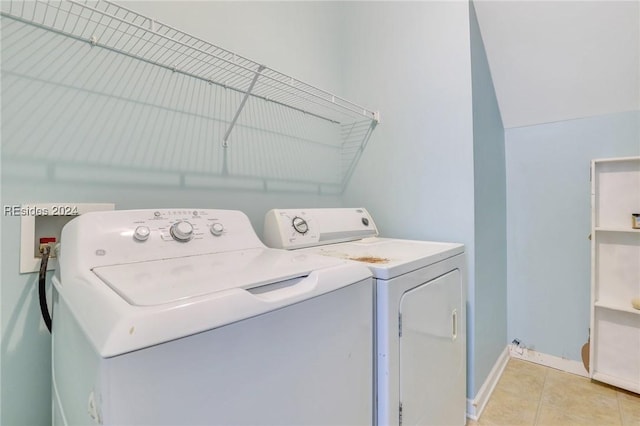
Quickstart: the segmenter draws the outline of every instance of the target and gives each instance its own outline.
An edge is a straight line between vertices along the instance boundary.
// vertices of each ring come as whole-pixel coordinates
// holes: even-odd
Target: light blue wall
[[[473,271],[475,258],[474,239],[474,170],[469,18],[469,6],[467,2],[350,2],[346,8],[345,19],[347,23],[344,44],[346,54],[344,59],[345,89],[350,97],[360,99],[367,104],[381,106],[382,121],[375,134],[376,141],[368,146],[345,194],[343,204],[349,206],[364,206],[370,210],[382,235],[386,237],[463,242],[466,246],[469,271]],[[469,349],[469,390],[473,390],[473,345]],[[474,274],[469,273],[469,285],[473,296]],[[468,314],[473,318],[473,299]]]
[[[349,31],[345,38],[347,45],[344,70],[347,83],[345,90],[368,104],[381,106],[382,121],[375,134],[377,140],[368,146],[344,198],[346,205],[366,205],[370,209],[383,235],[395,237],[458,241],[466,243],[473,250],[473,168],[468,4],[464,2],[351,2],[348,9]]]
[[[590,159],[640,155],[640,111],[622,113],[506,130],[508,285],[508,339],[519,338],[527,347],[546,354],[579,361],[581,347],[587,340],[589,324],[590,286],[590,180]]]
[[[207,105],[200,95],[212,89],[177,76],[70,40],[31,28],[16,32],[15,24],[2,18],[2,205],[42,202],[114,202],[119,209],[165,206],[197,206],[205,208],[239,209],[247,213],[259,234],[265,212],[274,207],[332,207],[341,205],[340,195],[322,195],[307,192],[229,189],[242,187],[244,183],[224,180],[205,187],[182,181],[179,172],[200,167],[203,173],[220,166],[206,142],[219,146],[220,138],[216,131],[200,130],[203,118],[197,116]],[[334,4],[294,3],[145,2],[145,12],[214,41],[222,40],[241,53],[302,79],[339,92],[341,78],[338,62],[339,33],[332,30],[338,21]],[[1,285],[1,425],[50,425],[50,336],[41,322],[37,299],[36,274],[19,274],[19,218],[2,216]],[[269,160],[269,150],[244,151],[241,157],[243,170],[260,176]],[[311,165],[300,174],[315,176],[324,172],[323,164]],[[285,178],[290,180],[297,169],[284,166]],[[186,89],[190,96],[178,95]]]
[[[475,285],[473,289],[474,313],[472,324],[473,330],[472,337],[474,341],[474,388],[471,396],[475,396],[489,374],[499,356],[504,350],[507,339],[507,288],[506,275],[507,271],[506,208],[505,138],[503,125],[484,46],[473,5],[470,5],[471,49],[471,61],[473,92],[473,129],[475,210]]]

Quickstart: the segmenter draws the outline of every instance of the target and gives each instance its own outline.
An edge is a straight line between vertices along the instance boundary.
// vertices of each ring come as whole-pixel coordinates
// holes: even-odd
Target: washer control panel
[[[225,228],[223,224],[223,219],[219,217],[221,215],[212,215],[210,210],[154,210],[150,216],[136,220],[131,226],[134,227],[133,236],[134,240],[141,242],[149,241],[151,236],[159,237],[161,241],[172,241],[184,243],[212,236],[219,237],[225,235]]]
[[[265,217],[264,232],[264,241],[267,246],[277,248],[293,249],[355,240],[379,235],[377,229],[369,213],[363,208],[328,208],[324,209],[276,209],[269,211]]]
[[[71,245],[78,247],[78,251],[91,254],[92,265],[111,264],[122,262],[151,260],[239,250],[249,248],[264,248],[246,215],[240,211],[205,209],[158,209],[154,210],[118,210],[81,215],[67,224],[64,229],[66,241],[77,239],[76,243]],[[63,255],[66,248],[62,247]]]

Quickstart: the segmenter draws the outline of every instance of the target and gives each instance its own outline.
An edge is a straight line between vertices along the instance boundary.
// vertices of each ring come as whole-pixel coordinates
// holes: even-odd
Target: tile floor
[[[640,426],[640,395],[625,391],[578,376],[517,359],[510,359],[486,407],[478,421],[468,420],[467,426],[488,425],[508,425],[581,426],[585,425],[606,426]]]

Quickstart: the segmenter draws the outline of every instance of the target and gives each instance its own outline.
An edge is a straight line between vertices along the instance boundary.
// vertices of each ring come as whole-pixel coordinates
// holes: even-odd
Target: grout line
[[[545,390],[546,386],[546,382],[549,371],[549,368],[545,368],[545,370],[543,384],[539,399],[538,405],[535,416],[533,425],[536,426],[538,423],[543,402],[543,397]]]
[[[617,390],[616,391],[616,398],[620,420],[620,425],[624,425],[624,416],[622,410],[622,406],[620,398],[621,392]]]

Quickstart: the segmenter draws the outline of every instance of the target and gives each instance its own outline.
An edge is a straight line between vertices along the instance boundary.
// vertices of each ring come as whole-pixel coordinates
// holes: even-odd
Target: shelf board
[[[628,157],[606,158],[593,159],[591,163],[599,163],[597,164],[606,163],[628,162],[628,161],[632,162],[640,160],[640,156],[632,156]]]
[[[611,232],[630,233],[640,233],[640,229],[629,228],[615,227],[595,227],[595,231],[598,232]]]
[[[640,315],[640,310],[635,309],[631,306],[631,302],[627,305],[620,303],[609,303],[598,301],[593,305],[597,308],[601,308],[634,315]]]

